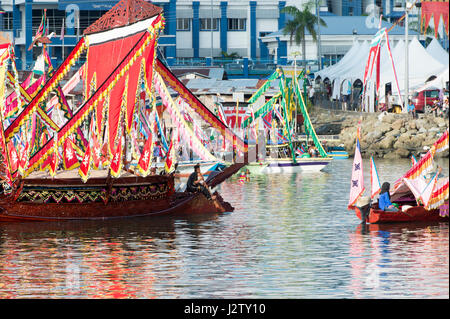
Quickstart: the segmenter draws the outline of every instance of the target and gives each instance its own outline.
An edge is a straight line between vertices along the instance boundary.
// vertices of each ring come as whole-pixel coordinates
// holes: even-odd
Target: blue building
[[[207,65],[211,63],[211,58],[218,60],[229,54],[261,63],[274,63],[285,64],[288,60],[288,42],[280,38],[276,44],[276,53],[270,51],[266,41],[266,36],[282,29],[288,16],[281,11],[284,7],[292,5],[300,7],[308,0],[256,0],[252,1],[232,0],[225,1],[217,0],[160,0],[151,2],[163,8],[166,21],[166,27],[159,40],[158,54],[170,65],[185,65],[193,63]],[[58,65],[70,52],[82,35],[85,29],[116,4],[119,0],[0,0],[0,9],[4,11],[0,16],[0,27],[2,34],[7,35],[15,43],[18,69],[31,69],[36,58],[41,52],[40,48],[28,49],[40,24],[44,9],[47,9],[47,21],[49,33],[53,33],[52,43],[48,45],[54,65]],[[373,0],[320,0],[321,16],[359,16],[372,13],[366,10]],[[375,4],[380,7],[379,11],[395,17],[394,10],[403,0],[376,0]]]

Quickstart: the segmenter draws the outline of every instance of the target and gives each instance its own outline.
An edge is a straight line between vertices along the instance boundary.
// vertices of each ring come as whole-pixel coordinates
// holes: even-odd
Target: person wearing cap
[[[389,194],[390,184],[386,182],[382,184],[378,205],[380,210],[393,212],[397,212],[398,208],[391,203],[390,198],[390,192]]]
[[[361,196],[356,203],[356,205],[359,209],[361,213],[361,220],[364,225],[370,213],[371,204],[371,200],[370,196]]]
[[[194,167],[194,171],[189,177],[187,183],[186,190],[189,192],[196,193],[200,192],[204,194],[205,195],[207,199],[212,199],[211,193],[210,192],[204,179],[200,169],[200,165],[196,164]]]

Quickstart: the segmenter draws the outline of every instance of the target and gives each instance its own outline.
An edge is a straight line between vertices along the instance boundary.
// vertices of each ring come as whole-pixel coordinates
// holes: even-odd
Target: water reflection
[[[234,177],[221,185],[219,191],[236,209],[231,213],[183,218],[150,217],[129,220],[52,223],[0,223],[0,298],[449,298],[448,255],[448,223],[427,224],[360,225],[353,211],[347,211],[348,183],[352,160],[333,161],[322,173],[261,176],[252,176],[249,182],[239,183],[239,176]],[[380,161],[376,163],[382,180],[393,182],[398,176],[389,170],[404,171],[410,165],[409,161]]]
[[[350,287],[356,298],[371,296],[379,298],[392,298],[419,297],[425,295],[429,297],[441,297],[443,292],[433,291],[438,287],[448,290],[448,282],[443,281],[448,277],[448,271],[441,266],[448,265],[448,253],[449,249],[448,242],[448,223],[400,223],[398,224],[361,224],[357,226],[354,233],[349,234],[350,242],[350,252],[352,271],[352,279]],[[408,281],[412,287],[420,287],[419,289],[405,290],[397,290],[396,287],[400,281]],[[431,280],[433,288],[425,283]],[[438,280],[441,276],[442,281]]]

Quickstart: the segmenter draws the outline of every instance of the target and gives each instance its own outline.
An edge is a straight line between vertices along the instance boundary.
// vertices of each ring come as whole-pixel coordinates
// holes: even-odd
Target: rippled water
[[[352,160],[335,160],[322,173],[273,176],[252,176],[251,181],[241,184],[236,176],[220,186],[220,193],[237,208],[231,213],[185,219],[169,218],[153,218],[100,222],[31,223],[0,224],[0,298],[445,298],[449,298],[449,223],[420,224],[372,225],[363,230],[354,212],[346,210]],[[376,162],[382,181],[393,181],[410,166],[409,161],[381,161]],[[440,164],[448,176],[448,160],[442,160]],[[365,161],[366,186],[369,182],[368,161]]]

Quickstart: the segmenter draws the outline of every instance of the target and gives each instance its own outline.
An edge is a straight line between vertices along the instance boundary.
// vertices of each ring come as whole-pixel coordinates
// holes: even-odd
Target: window
[[[430,98],[439,98],[439,92],[438,90],[434,90],[432,91],[425,91],[425,97]]]
[[[200,21],[200,31],[205,31],[218,30],[219,20],[218,18],[212,18],[214,19],[208,18],[201,18]]]
[[[189,31],[190,29],[190,19],[188,18],[177,18],[177,31]]]
[[[348,11],[349,16],[353,16],[353,7],[349,7],[349,13]]]
[[[245,31],[246,27],[246,19],[244,18],[232,18],[228,19],[228,30],[231,31]]]
[[[9,31],[13,29],[13,23],[12,12],[5,12],[3,15],[3,23],[2,30],[5,31]]]

